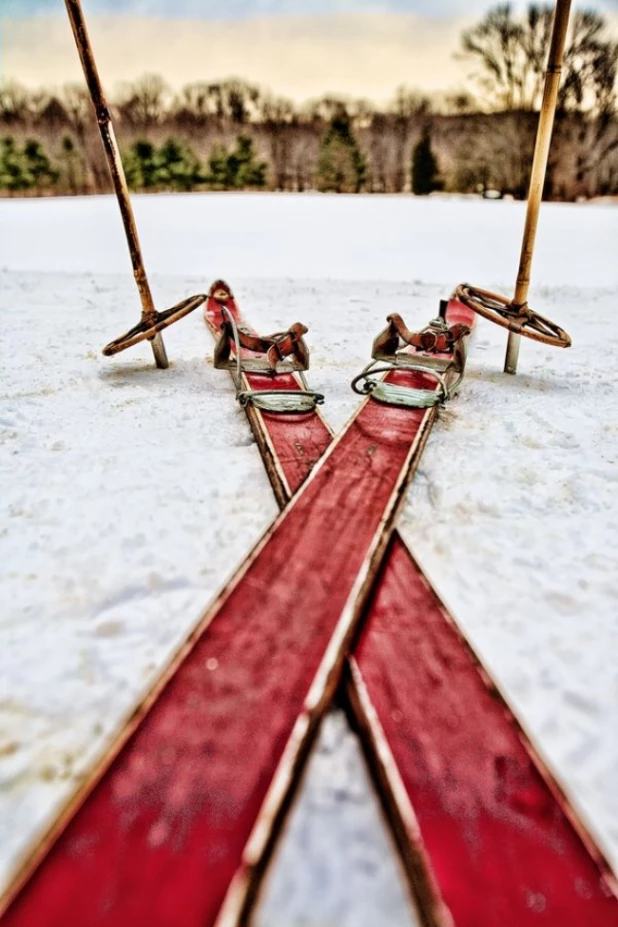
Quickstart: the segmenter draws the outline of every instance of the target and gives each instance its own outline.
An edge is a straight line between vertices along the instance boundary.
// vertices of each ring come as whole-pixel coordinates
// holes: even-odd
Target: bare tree
[[[7,125],[26,122],[30,114],[30,106],[31,102],[30,95],[26,88],[16,81],[10,80],[0,82],[0,120]]]
[[[87,127],[95,116],[89,93],[85,86],[74,84],[66,84],[62,89],[60,99],[69,121],[79,140],[83,143]]]
[[[472,60],[478,69],[471,75],[476,82],[490,107],[501,109],[528,108],[529,104],[527,96],[525,58],[523,50],[523,26],[513,18],[511,4],[500,4],[489,11],[481,22],[471,29],[465,31],[461,36],[462,52],[461,57]]]
[[[531,3],[521,18],[515,16],[511,4],[507,3],[492,8],[477,25],[461,34],[462,51],[459,57],[474,62],[478,69],[471,75],[481,89],[490,108],[506,110],[534,110],[539,108],[553,13],[552,7]],[[616,65],[618,60],[618,45],[606,37],[606,21],[599,13],[592,11],[576,11],[573,16],[569,41],[565,52],[563,74],[559,100],[561,108],[593,108],[615,106]]]
[[[430,100],[427,96],[403,86],[397,89],[391,110],[394,117],[395,142],[396,146],[395,159],[396,164],[392,187],[395,192],[402,192],[405,187],[409,163],[411,131],[413,127],[420,128],[424,123],[431,110]]]
[[[618,44],[606,37],[607,28],[605,20],[598,12],[590,11],[576,11],[573,18],[569,42],[565,51],[564,74],[560,90],[559,103],[562,109],[588,109],[599,113],[615,110],[616,96],[616,81],[618,62]]]
[[[259,117],[261,104],[261,92],[260,88],[246,81],[238,79],[230,79],[222,84],[227,115],[235,125],[243,125]]]
[[[211,85],[206,82],[195,82],[184,86],[174,102],[175,117],[183,121],[188,120],[198,125],[204,125],[213,115]]]
[[[618,145],[618,131],[616,127],[616,83],[618,67],[618,44],[608,37],[605,19],[596,11],[575,11],[565,53],[555,132],[557,144],[553,148],[548,171],[547,188],[550,192],[560,184],[564,189],[568,182],[558,180],[565,159],[569,161],[572,178],[568,183],[580,193],[590,193],[595,184],[595,175]],[[479,24],[462,34],[462,57],[475,62],[478,70],[472,75],[484,94],[490,109],[521,113],[516,123],[506,127],[506,134],[528,154],[530,128],[527,114],[539,108],[543,86],[543,78],[553,14],[552,7],[531,3],[523,17],[516,17],[510,4],[506,3],[491,9]],[[500,154],[502,166],[511,165],[513,171],[505,187],[518,192],[526,183],[526,171],[516,166],[510,149]]]
[[[165,81],[158,75],[146,74],[133,83],[124,85],[121,89],[119,96],[118,108],[122,118],[135,127],[147,130],[159,124],[165,115],[170,96],[170,90]]]
[[[290,129],[297,119],[293,102],[287,99],[268,95],[263,97],[261,104],[261,119],[269,141],[270,153],[274,177],[274,185],[277,190],[286,190],[290,184],[293,172],[292,162],[293,134]]]
[[[86,87],[80,84],[65,84],[61,90],[60,101],[67,115],[67,120],[77,139],[80,165],[80,173],[86,190],[106,188],[108,183],[107,171],[103,169],[101,151],[101,147],[92,130],[94,126],[95,114],[90,96]],[[102,180],[102,187],[98,182]]]

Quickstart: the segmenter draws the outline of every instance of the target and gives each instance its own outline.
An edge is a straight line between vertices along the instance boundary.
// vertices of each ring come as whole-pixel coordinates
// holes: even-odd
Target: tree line
[[[215,189],[320,190],[338,192],[430,192],[437,190],[472,192],[491,189],[520,198],[526,195],[552,17],[552,8],[532,3],[523,14],[516,14],[508,3],[495,6],[473,27],[462,34],[457,55],[470,65],[470,91],[433,98],[399,87],[389,105],[378,108],[369,101],[325,97],[301,106],[241,79],[192,83],[174,95],[161,77],[150,74],[121,88],[110,101],[130,187],[140,191]],[[573,16],[565,58],[546,195],[555,199],[618,194],[618,123],[616,99],[618,44],[609,37],[606,22],[599,12],[577,11]],[[109,191],[110,183],[86,87],[70,85],[55,93],[29,91],[12,81],[0,84],[0,190],[10,195],[57,193],[70,194]]]

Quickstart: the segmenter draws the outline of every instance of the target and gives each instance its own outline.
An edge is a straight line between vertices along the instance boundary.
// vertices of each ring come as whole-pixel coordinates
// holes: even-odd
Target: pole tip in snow
[[[520,335],[513,332],[509,332],[505,357],[504,372],[511,375],[516,375],[521,339]]]
[[[470,309],[509,331],[504,371],[510,374],[516,375],[521,336],[552,346],[565,348],[571,345],[571,336],[558,325],[532,309],[527,302],[519,304],[499,294],[464,283],[457,287],[455,293],[456,298]]]
[[[198,294],[184,300],[167,310],[143,315],[139,323],[123,335],[106,345],[102,350],[103,356],[113,356],[145,340],[150,340],[157,367],[165,370],[169,364],[164,344],[160,332],[187,315],[200,305],[206,300],[206,295]]]

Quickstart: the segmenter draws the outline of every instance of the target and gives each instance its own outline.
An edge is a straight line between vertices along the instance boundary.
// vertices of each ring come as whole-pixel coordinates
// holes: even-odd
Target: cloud
[[[306,16],[360,12],[396,12],[438,17],[458,15],[477,15],[493,4],[487,0],[89,0],[86,13],[91,14],[107,14],[118,13],[131,16],[151,16],[175,19],[186,18],[207,20],[212,19],[242,19],[252,17],[290,15],[302,15]],[[62,10],[62,0],[2,0],[3,13],[7,16],[23,16],[39,14],[52,14]],[[584,0],[579,5],[607,11],[618,11],[618,0],[597,0],[591,3]],[[527,5],[526,0],[515,0],[513,6],[522,8]]]
[[[353,13],[326,16],[296,17],[265,17],[239,22],[164,21],[148,18],[90,17],[89,28],[103,81],[107,87],[155,71],[175,86],[197,80],[212,81],[234,75],[243,77],[296,99],[308,99],[328,91],[380,100],[389,98],[400,83],[433,91],[462,83],[466,68],[453,59],[461,31],[470,21],[458,19],[436,20],[405,14]],[[82,78],[71,32],[64,16],[7,21],[4,28],[4,74],[31,85],[55,85]]]
[[[111,91],[117,83],[133,80],[146,72],[158,72],[175,88],[195,80],[214,81],[234,76],[241,77],[301,101],[328,92],[368,98],[380,103],[390,98],[399,84],[428,92],[464,89],[470,65],[454,59],[462,30],[479,18],[475,16],[440,18],[403,13],[368,13],[356,12],[313,16],[263,16],[245,20],[168,20],[144,16],[89,16],[89,27],[104,85]],[[71,31],[65,14],[4,20],[2,74],[32,86],[56,86],[82,78]],[[614,33],[618,35],[618,16],[610,13]]]

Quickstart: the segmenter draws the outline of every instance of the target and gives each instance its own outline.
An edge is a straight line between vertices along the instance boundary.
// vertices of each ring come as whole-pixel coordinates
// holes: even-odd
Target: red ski
[[[398,796],[392,809],[397,827],[411,841],[414,855],[429,862],[434,883],[452,917],[439,923],[459,927],[527,927],[539,924],[564,927],[617,927],[618,911],[615,877],[564,795],[546,769],[489,676],[396,534],[387,552],[382,573],[375,586],[360,639],[350,660],[351,700],[356,701],[359,722],[372,744],[370,755],[378,758],[377,774],[387,786],[386,796]]]
[[[347,684],[350,705],[390,813],[409,877],[429,921],[450,922],[440,904],[440,894],[457,925],[487,927],[499,922],[510,927],[541,923],[571,926],[587,923],[606,925],[618,923],[617,903],[610,887],[615,884],[608,867],[540,760],[502,698],[395,531],[373,591],[360,640],[349,660]],[[219,336],[224,305],[242,327],[244,323],[230,290],[220,280],[211,288],[204,315],[214,335]],[[262,416],[254,411],[252,423],[260,449],[266,446],[272,433],[277,444],[292,417]],[[317,414],[304,417],[303,427],[322,438],[324,424]],[[291,485],[293,491],[309,472],[309,468]]]
[[[305,329],[297,323],[294,332],[297,337],[281,347],[291,349],[282,359],[277,353],[274,367],[258,360],[265,352],[258,350],[266,344],[243,320],[227,285],[220,280],[211,287],[205,310],[205,321],[220,347],[214,363],[231,370],[237,391],[255,394],[274,393],[272,401],[289,392],[294,396],[304,393],[307,399],[308,412],[292,412],[270,411],[265,396],[262,403],[266,408],[257,407],[253,401],[245,402],[244,406],[278,502],[283,507],[305,479],[331,443],[333,436],[317,409],[323,397],[308,390],[307,385],[298,379],[308,367],[308,354],[301,339]],[[254,350],[243,346],[236,352],[242,360],[242,369],[237,369],[236,354],[230,355],[224,348],[234,347],[232,331],[230,344],[221,338],[225,311]],[[266,341],[276,343],[276,338],[285,338],[286,333],[278,333]],[[270,371],[276,370],[279,365],[279,370],[274,377]],[[264,367],[270,368],[266,373]]]
[[[437,402],[460,376],[466,325],[438,320],[421,334],[426,351],[410,370],[404,366],[389,373],[383,386],[366,371],[368,396],[293,499],[204,617],[136,718],[135,727],[64,828],[57,840],[40,849],[48,852],[3,917],[2,924],[29,927],[135,927],[194,927],[242,921],[249,909],[256,882],[313,735],[339,681],[345,655],[357,627],[409,481],[415,469],[437,411]],[[302,359],[301,331],[268,338],[267,358],[272,365]],[[401,321],[394,317],[385,335],[387,342]],[[229,347],[222,343],[218,358],[225,365]],[[440,370],[419,365],[423,355]],[[316,402],[319,397],[306,395],[301,402]]]

